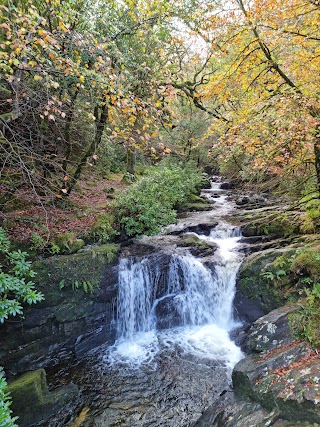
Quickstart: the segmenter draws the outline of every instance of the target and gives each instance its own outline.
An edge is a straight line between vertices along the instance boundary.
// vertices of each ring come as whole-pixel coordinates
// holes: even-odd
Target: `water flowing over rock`
[[[118,273],[117,286],[107,287],[102,286],[92,297],[96,302],[108,302],[108,325],[103,322],[98,328],[80,336],[74,345],[75,362],[46,371],[54,386],[73,383],[81,390],[76,398],[66,406],[64,412],[55,415],[42,427],[61,427],[74,420],[76,414],[81,414],[81,427],[111,427],[115,426],[132,427],[191,427],[230,384],[232,369],[244,355],[231,337],[237,337],[244,321],[249,322],[260,316],[253,308],[249,321],[245,316],[248,304],[244,297],[240,300],[236,292],[236,279],[244,254],[240,228],[228,219],[234,210],[234,203],[230,200],[228,192],[222,189],[218,180],[201,194],[212,204],[209,212],[194,212],[185,214],[176,225],[168,226],[159,236],[145,237],[138,241],[133,240],[123,246],[118,265],[114,267]],[[115,343],[110,342],[110,332],[105,344],[101,345],[107,327],[115,333]],[[245,414],[253,413],[250,406]],[[113,310],[113,319],[110,318],[111,306]]]

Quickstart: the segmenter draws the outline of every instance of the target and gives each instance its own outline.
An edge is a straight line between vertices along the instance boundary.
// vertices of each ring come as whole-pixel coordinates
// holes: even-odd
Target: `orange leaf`
[[[63,180],[66,181],[68,180],[68,176],[64,176]]]
[[[56,198],[62,199],[62,196],[60,195],[56,195]]]

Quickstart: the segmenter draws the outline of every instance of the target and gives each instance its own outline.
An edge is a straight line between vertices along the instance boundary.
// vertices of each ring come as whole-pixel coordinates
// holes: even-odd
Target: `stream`
[[[116,340],[113,346],[103,346],[95,350],[91,355],[74,366],[51,373],[51,383],[58,386],[71,381],[80,386],[81,392],[77,401],[72,403],[46,425],[53,427],[61,426],[108,427],[122,426],[127,427],[192,427],[206,408],[229,386],[233,367],[244,355],[230,337],[241,324],[234,314],[233,303],[237,273],[244,256],[241,250],[240,229],[228,222],[227,218],[234,208],[227,191],[221,190],[219,182],[212,182],[212,188],[203,190],[202,194],[212,202],[212,211],[191,213],[180,219],[178,224],[169,226],[159,236],[142,237],[142,243],[156,245],[159,241],[159,252],[143,256],[125,256],[120,259],[118,282],[118,296],[114,309],[115,314]],[[191,235],[215,248],[214,253],[204,257],[195,257],[185,248],[173,244],[172,235]],[[209,217],[214,225],[204,233],[187,231],[190,224],[198,224]],[[73,420],[75,413],[80,413],[77,422]]]

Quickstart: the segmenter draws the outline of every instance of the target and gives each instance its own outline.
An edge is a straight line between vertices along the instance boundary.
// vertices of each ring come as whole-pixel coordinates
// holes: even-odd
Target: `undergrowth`
[[[152,169],[147,176],[142,177],[139,181],[133,184],[120,196],[114,202],[114,214],[119,231],[126,236],[139,236],[143,234],[151,235],[159,232],[162,226],[175,222],[176,218],[176,208],[178,204],[188,200],[189,195],[197,193],[203,180],[201,173],[193,164],[175,165],[160,164]]]
[[[270,290],[275,294],[279,294],[287,300],[297,302],[297,310],[290,315],[290,325],[293,332],[296,337],[310,343],[315,348],[320,348],[320,245],[310,247],[300,248],[290,255],[282,255],[269,265],[265,271],[261,272],[261,276],[265,278]]]

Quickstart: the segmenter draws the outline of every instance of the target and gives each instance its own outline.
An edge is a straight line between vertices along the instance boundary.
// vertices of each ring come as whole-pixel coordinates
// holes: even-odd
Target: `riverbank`
[[[130,282],[123,281],[126,290],[137,276],[145,278],[134,286],[139,296],[149,283],[152,289],[157,285],[156,301],[147,293],[143,298],[119,305],[119,262],[107,263],[107,251],[89,248],[77,254],[50,258],[42,264],[41,282],[49,284],[54,295],[43,305],[31,310],[23,323],[8,326],[7,337],[22,336],[25,342],[16,342],[5,350],[4,363],[14,373],[21,373],[25,370],[45,367],[51,390],[70,384],[77,386],[67,405],[62,402],[63,413],[55,414],[50,405],[43,412],[38,424],[55,427],[65,425],[73,420],[75,414],[82,414],[80,426],[112,426],[120,422],[122,426],[178,425],[185,426],[204,421],[209,413],[204,410],[220,402],[219,395],[231,387],[231,368],[237,361],[237,349],[228,337],[228,332],[247,352],[256,351],[258,344],[248,344],[248,325],[284,301],[276,299],[269,279],[260,275],[261,271],[269,272],[276,259],[286,253],[290,255],[306,245],[301,236],[286,236],[285,228],[278,226],[277,233],[259,234],[252,226],[252,215],[258,221],[259,215],[271,214],[276,209],[279,215],[279,207],[269,205],[274,201],[268,197],[250,202],[252,208],[236,203],[240,196],[215,186],[204,191],[213,207],[211,211],[184,213],[177,225],[168,228],[161,235],[130,242],[121,249],[120,260],[133,260],[121,271],[132,274]],[[228,258],[228,271],[235,255],[246,258],[240,270],[233,312],[221,311],[222,331],[209,329],[190,345],[191,334],[177,339],[177,327],[190,326],[191,314],[199,305],[192,283],[204,284],[206,275],[222,291],[217,301],[218,288],[208,288],[208,292],[200,297],[211,307],[223,307],[227,299],[231,308],[233,296],[227,293],[224,282],[217,279],[217,274],[224,275],[223,268]],[[281,355],[287,344],[259,333],[262,342],[269,342],[271,346],[261,350]],[[248,403],[240,401],[248,410],[238,414],[242,418],[251,413],[249,409],[265,403],[261,398],[247,392]],[[157,309],[146,312],[133,325],[128,321],[119,334],[118,318],[136,318],[135,310],[143,311],[148,305]],[[190,293],[190,305],[173,305],[180,291]],[[277,369],[289,371],[290,359],[286,360],[279,356]],[[119,345],[122,338],[134,338],[136,344],[129,350],[128,341],[124,342],[124,354]],[[176,285],[170,278],[170,289],[165,284],[172,275],[172,264],[178,273]],[[142,332],[147,333],[142,341],[137,341],[138,324],[143,324]],[[214,427],[220,410],[211,411],[212,424],[200,424]],[[92,294],[84,289],[83,284],[96,281]],[[213,310],[211,324],[219,325],[217,310]],[[299,352],[294,362],[305,361],[306,352]],[[194,321],[194,327],[208,324],[207,319]],[[274,410],[269,406],[267,410],[261,408],[262,413],[267,416]],[[272,420],[273,424],[285,414],[280,411]],[[230,274],[226,282],[229,286],[235,278],[238,266],[232,280]],[[202,273],[190,274],[197,265]],[[207,341],[214,336],[215,348]],[[132,314],[118,313],[132,308]],[[191,264],[183,257],[192,255]],[[118,340],[113,352],[108,349]],[[135,365],[144,358],[139,370]],[[166,336],[168,328],[175,334]],[[236,321],[242,321],[242,327],[237,327]],[[210,347],[206,354],[203,344]],[[207,313],[201,305],[201,314]],[[219,344],[223,350],[219,357]],[[76,279],[81,286],[75,287]],[[82,304],[76,304],[80,297]]]

